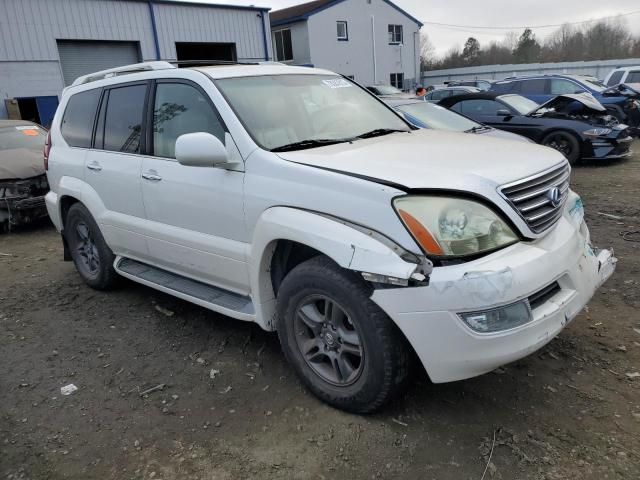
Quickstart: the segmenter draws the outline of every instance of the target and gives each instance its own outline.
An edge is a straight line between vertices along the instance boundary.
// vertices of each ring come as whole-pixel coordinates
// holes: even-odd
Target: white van
[[[612,273],[616,262],[610,251],[592,248],[579,196],[570,190],[570,167],[560,152],[532,144],[451,132],[414,129],[388,106],[351,80],[325,70],[277,65],[228,65],[178,69],[161,61],[100,72],[79,79],[63,93],[44,154],[51,190],[45,199],[51,218],[62,234],[66,259],[72,259],[87,285],[106,290],[121,276],[240,320],[255,322],[267,331],[277,331],[287,360],[311,391],[331,405],[354,412],[371,412],[389,400],[406,382],[415,352],[433,382],[447,382],[477,376],[530,354],[552,340],[583,308],[596,290]]]

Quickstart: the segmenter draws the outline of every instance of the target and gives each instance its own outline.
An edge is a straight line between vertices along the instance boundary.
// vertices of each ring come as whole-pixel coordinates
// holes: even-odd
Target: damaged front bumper
[[[48,189],[48,185],[45,175],[31,179],[11,181],[0,181],[0,225],[4,225],[10,228],[14,226],[30,223],[48,216],[45,200],[45,195]]]
[[[583,309],[595,292],[611,275],[617,261],[610,250],[595,250],[590,243],[589,232],[583,220],[582,204],[578,196],[571,193],[563,216],[551,232],[542,239],[529,243],[521,242],[478,260],[458,265],[434,268],[428,287],[375,290],[372,298],[397,324],[415,350],[433,382],[437,383],[461,380],[486,373],[500,366],[525,357],[548,343]],[[494,333],[478,333],[462,321],[460,314],[493,309],[525,300],[531,305],[532,320],[520,327]]]

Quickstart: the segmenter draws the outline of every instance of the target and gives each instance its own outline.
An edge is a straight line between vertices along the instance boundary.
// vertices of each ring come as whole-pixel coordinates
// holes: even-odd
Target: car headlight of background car
[[[394,207],[406,227],[427,255],[438,257],[460,257],[478,254],[495,250],[517,242],[518,237],[507,223],[489,208],[477,202],[453,197],[439,196],[405,196],[394,199]]]
[[[594,128],[583,132],[583,135],[593,138],[610,135],[612,131],[610,128]]]

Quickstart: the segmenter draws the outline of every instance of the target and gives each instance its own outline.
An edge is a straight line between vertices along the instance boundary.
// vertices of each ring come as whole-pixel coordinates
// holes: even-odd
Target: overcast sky
[[[395,0],[396,4],[423,22],[433,22],[462,25],[475,25],[496,27],[509,26],[535,26],[588,20],[640,10],[640,1],[636,0],[460,0],[453,2],[447,2],[440,0]],[[461,46],[469,36],[474,36],[482,43],[503,39],[506,30],[497,30],[448,28],[426,24],[422,30],[427,33],[435,47],[438,54],[444,53],[450,48],[457,45]],[[205,3],[220,3],[244,5],[253,4],[260,6],[270,7],[274,10],[305,2],[305,0],[224,0],[217,1],[196,0]],[[635,34],[640,34],[640,13],[625,17],[627,24]],[[555,29],[543,28],[534,30],[538,37],[544,37]]]

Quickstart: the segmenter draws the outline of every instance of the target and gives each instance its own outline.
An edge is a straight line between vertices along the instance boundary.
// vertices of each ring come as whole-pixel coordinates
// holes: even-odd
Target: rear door
[[[246,263],[246,229],[244,221],[243,196],[244,169],[240,166],[232,170],[221,168],[183,166],[175,158],[175,142],[180,135],[197,132],[210,133],[222,141],[231,157],[242,158],[209,96],[201,86],[188,80],[167,79],[156,81],[152,90],[149,114],[148,156],[143,160],[141,180],[147,219],[146,225],[150,254],[155,264],[166,269],[243,294],[248,293],[248,271]]]
[[[102,204],[94,209],[94,214],[109,245],[116,253],[136,258],[145,258],[147,253],[147,244],[140,225],[145,216],[140,180],[142,161],[141,153],[144,149],[144,128],[145,108],[148,92],[148,82],[137,82],[113,86],[104,90],[95,129],[94,147],[86,156],[86,180],[95,192],[98,202]]]

